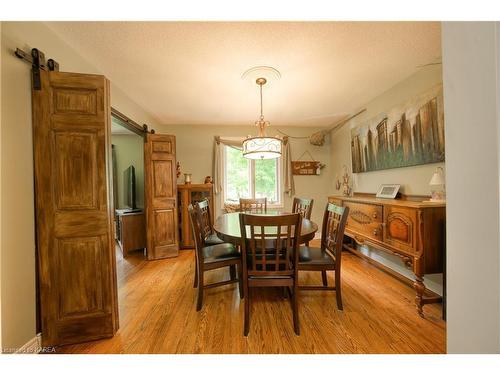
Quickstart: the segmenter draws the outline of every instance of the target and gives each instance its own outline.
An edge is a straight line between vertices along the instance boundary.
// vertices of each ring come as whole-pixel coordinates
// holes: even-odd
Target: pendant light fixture
[[[266,78],[261,77],[256,79],[256,82],[260,89],[260,105],[261,111],[259,120],[254,123],[258,128],[258,137],[250,137],[250,136],[243,141],[243,156],[248,159],[274,159],[280,157],[282,152],[282,139],[275,137],[268,137],[265,133],[265,128],[270,125],[269,121],[264,121],[263,108],[263,100],[262,91],[263,85],[267,82]]]

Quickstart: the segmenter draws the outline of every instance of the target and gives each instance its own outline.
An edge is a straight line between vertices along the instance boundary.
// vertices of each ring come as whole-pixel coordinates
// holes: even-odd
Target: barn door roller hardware
[[[17,48],[14,54],[19,58],[31,64],[32,66],[32,82],[34,90],[41,90],[40,70],[59,71],[59,64],[55,60],[51,59],[45,61],[45,54],[41,51],[36,48],[32,48],[31,53],[27,53],[21,49]]]

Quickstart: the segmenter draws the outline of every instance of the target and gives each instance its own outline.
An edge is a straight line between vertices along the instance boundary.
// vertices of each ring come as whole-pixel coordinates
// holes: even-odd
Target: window
[[[280,172],[280,159],[250,160],[243,157],[242,151],[228,146],[224,146],[224,201],[227,203],[238,203],[240,198],[258,198],[267,197],[269,205],[281,205]]]

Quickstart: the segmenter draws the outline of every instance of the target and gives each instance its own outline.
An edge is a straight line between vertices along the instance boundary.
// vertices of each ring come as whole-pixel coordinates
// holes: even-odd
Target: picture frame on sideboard
[[[376,195],[377,198],[379,198],[394,199],[397,195],[400,188],[400,184],[382,184],[379,189]]]

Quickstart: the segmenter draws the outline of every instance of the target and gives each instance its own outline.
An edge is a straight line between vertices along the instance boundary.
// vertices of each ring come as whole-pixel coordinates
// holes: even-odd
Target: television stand
[[[116,219],[116,237],[119,245],[124,257],[128,256],[130,251],[146,248],[146,234],[145,217],[143,209],[115,209]]]
[[[119,210],[122,211],[124,215],[125,214],[132,213],[143,212],[143,209],[137,208],[135,209],[129,209]]]

